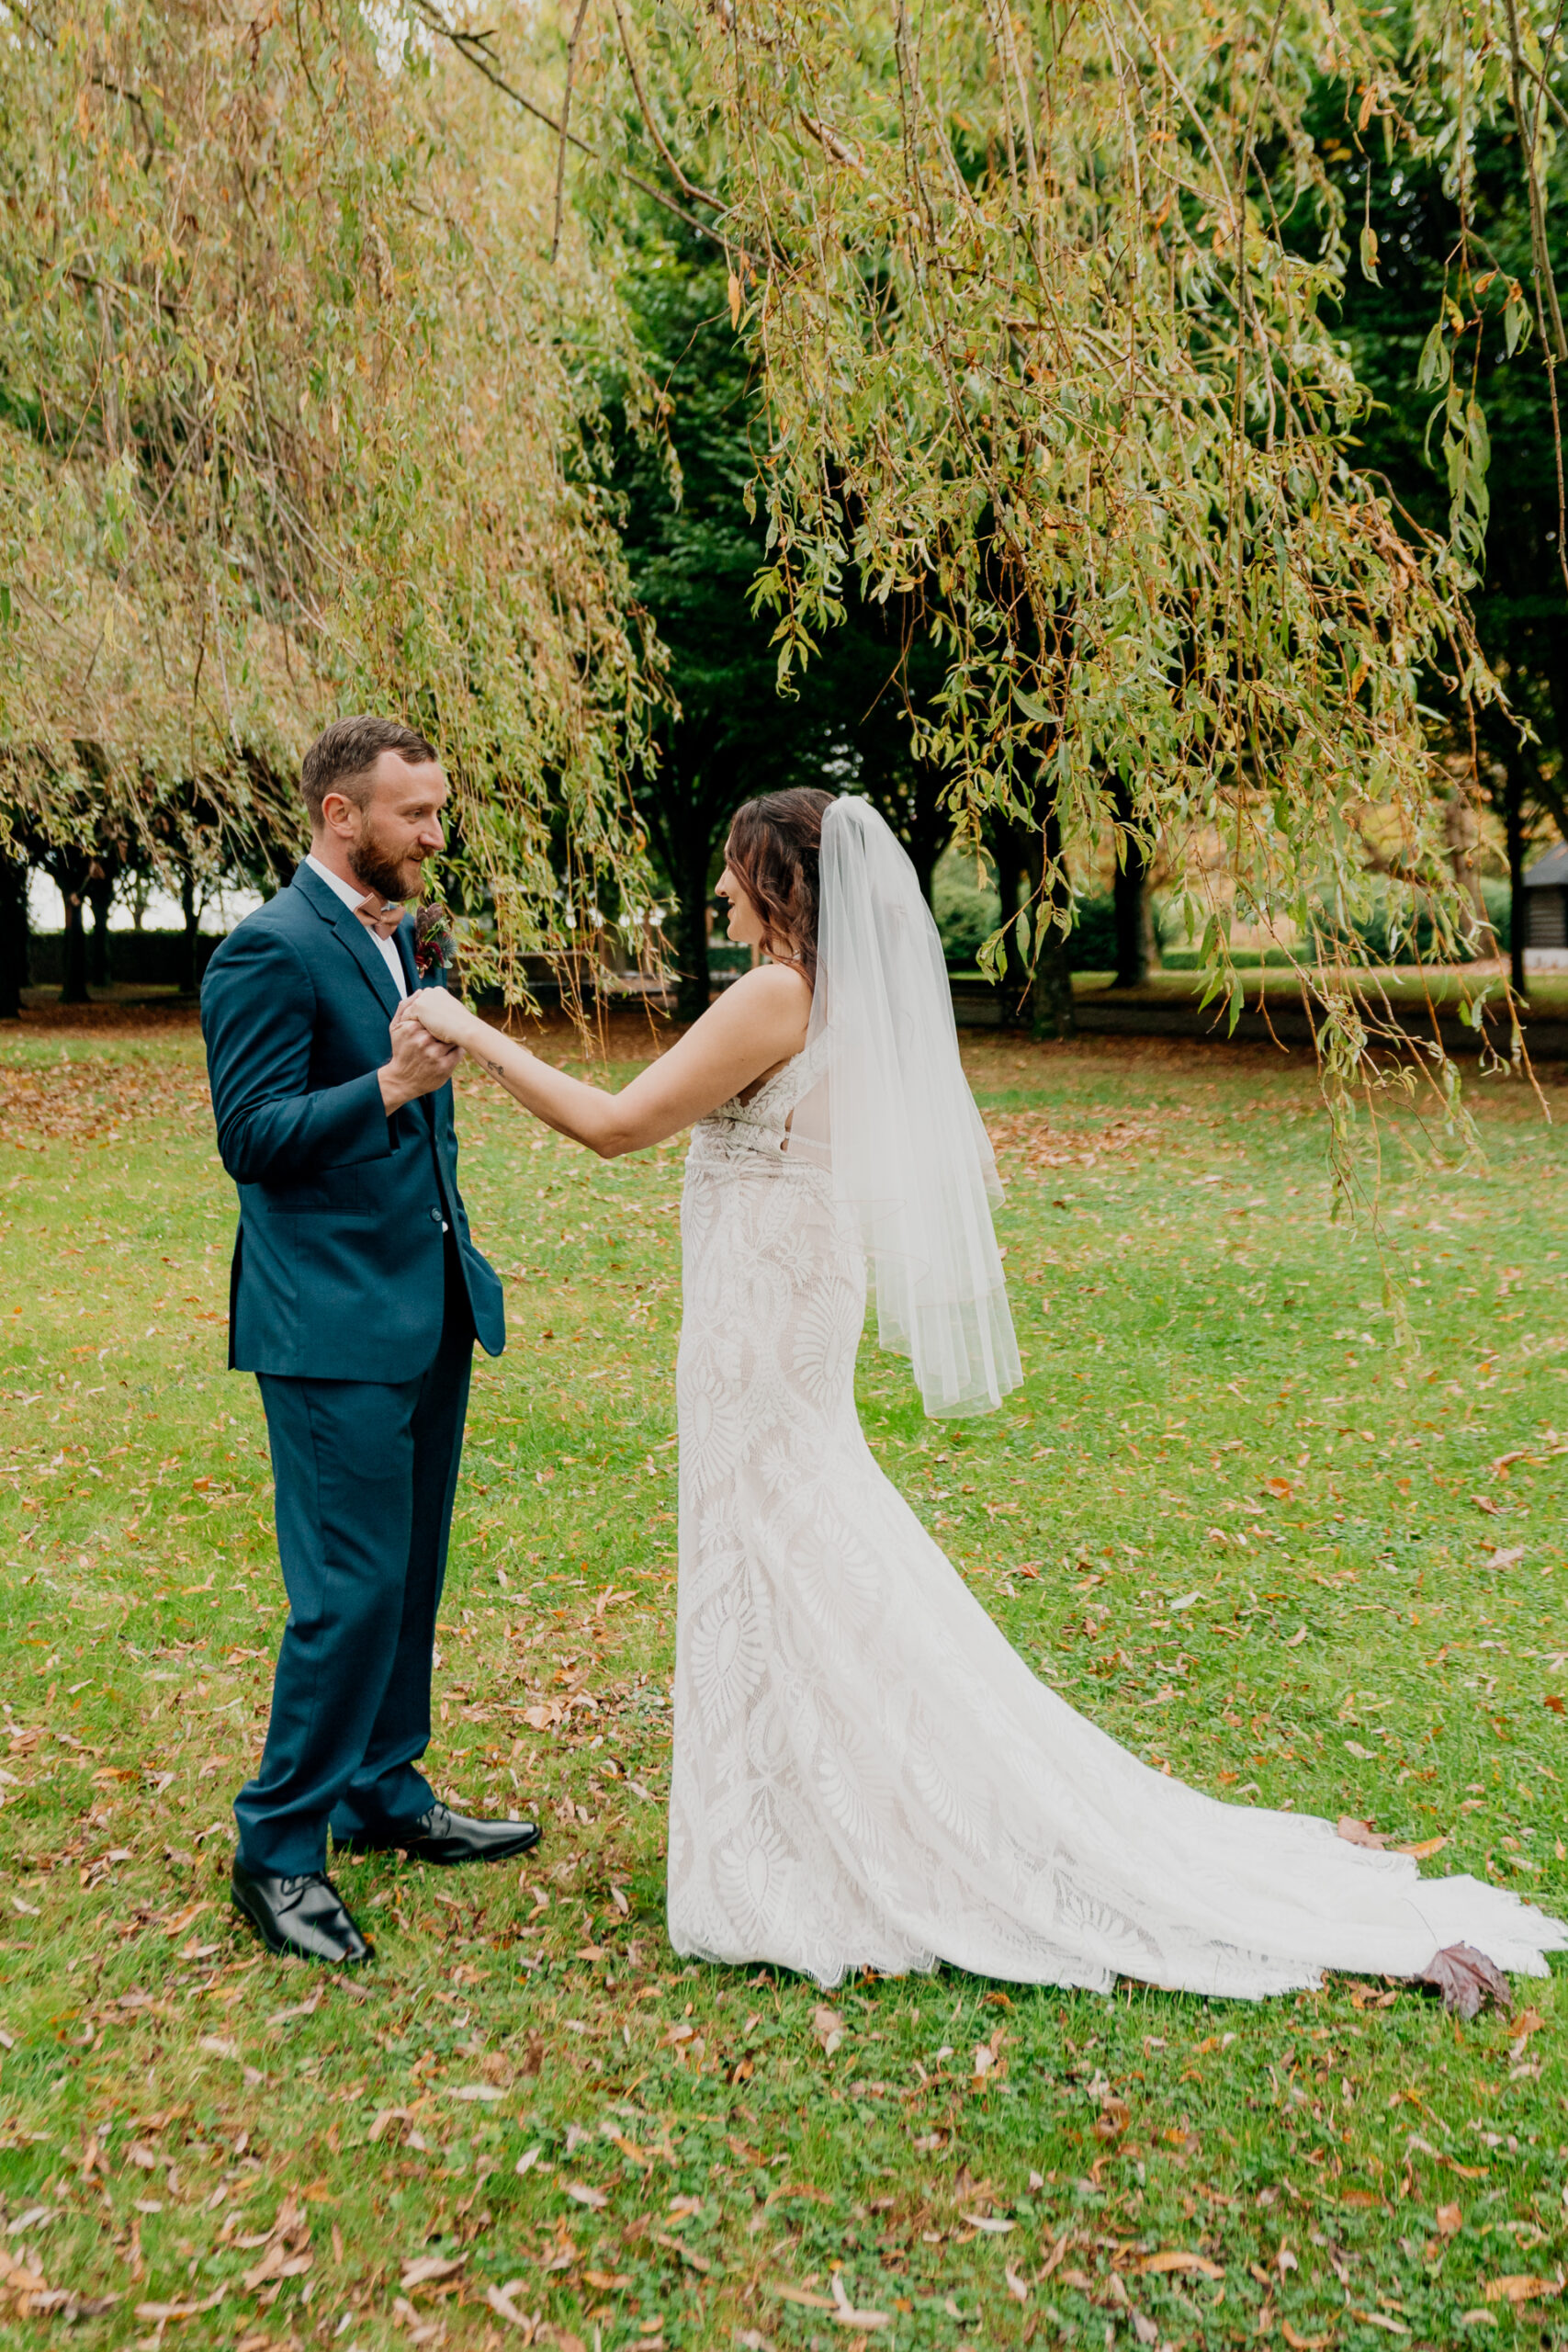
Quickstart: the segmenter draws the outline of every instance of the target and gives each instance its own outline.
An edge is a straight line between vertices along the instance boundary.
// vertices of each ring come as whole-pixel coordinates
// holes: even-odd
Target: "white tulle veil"
[[[865,800],[846,797],[834,800],[822,820],[817,978],[807,1047],[824,1075],[793,1114],[789,1148],[829,1167],[836,1192],[854,1214],[866,1256],[882,1346],[908,1357],[928,1413],[946,1418],[993,1410],[1022,1377],[990,1208],[1003,1197],[994,1155],[961,1067],[949,986],[938,933],[908,856],[881,816]]]

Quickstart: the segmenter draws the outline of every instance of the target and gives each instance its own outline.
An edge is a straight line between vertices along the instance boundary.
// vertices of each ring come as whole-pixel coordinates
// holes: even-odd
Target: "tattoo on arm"
[[[483,1066],[489,1072],[499,1080],[503,1078],[502,1067],[497,1061],[486,1059]]]

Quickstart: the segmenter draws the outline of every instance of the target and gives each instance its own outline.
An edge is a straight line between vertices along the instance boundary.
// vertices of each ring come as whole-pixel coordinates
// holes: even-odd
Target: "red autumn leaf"
[[[1511,1996],[1507,1981],[1486,1956],[1464,1943],[1441,1949],[1416,1981],[1438,1991],[1445,2009],[1467,2019],[1475,2018],[1488,2001],[1504,2013],[1511,2011]]]

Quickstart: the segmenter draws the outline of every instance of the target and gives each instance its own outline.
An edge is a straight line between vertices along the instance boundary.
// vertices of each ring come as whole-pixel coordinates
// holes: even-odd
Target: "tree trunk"
[[[1517,760],[1510,759],[1506,764],[1504,810],[1510,896],[1510,976],[1513,990],[1522,1000],[1528,999],[1528,983],[1524,958],[1528,900],[1523,883],[1525,862],[1524,807],[1525,785]]]
[[[1005,959],[999,989],[1001,1024],[1005,1027],[1028,1026],[1027,1002],[1032,980],[1028,961],[1021,952],[1015,921],[1028,877],[1027,858],[1022,828],[998,817],[987,826],[988,845],[996,872],[1001,922],[1007,928],[1005,933]]]
[[[82,1005],[89,1002],[83,891],[78,888],[62,891],[64,909],[64,930],[62,943],[62,983],[60,1001],[62,1005]]]
[[[1053,915],[1070,919],[1071,890],[1062,854],[1061,828],[1055,789],[1048,799],[1037,849],[1033,877],[1039,892],[1048,870],[1051,880],[1037,901],[1036,922],[1048,924],[1037,944],[1036,973],[1032,996],[1032,1035],[1064,1040],[1076,1035],[1076,1016],[1067,931],[1048,919]]]
[[[1132,831],[1132,796],[1127,785],[1119,781],[1112,797],[1116,824],[1118,858],[1113,882],[1113,902],[1116,951],[1115,988],[1134,988],[1142,985],[1148,974],[1150,929],[1145,904],[1148,861],[1141,842]]]
[[[113,876],[107,875],[98,875],[90,879],[86,887],[85,897],[93,910],[94,925],[89,946],[89,978],[91,985],[107,989],[110,984],[108,919],[114,887]]]
[[[184,867],[181,871],[181,902],[184,925],[178,971],[178,989],[183,996],[195,996],[197,992],[197,949],[198,928],[196,877],[191,868]]]
[[[0,855],[0,1020],[18,1020],[21,1012],[20,992],[28,983],[28,865],[22,860]]]
[[[712,839],[700,823],[695,823],[682,842],[676,938],[679,969],[678,1014],[682,1020],[694,1021],[708,1009],[711,984],[707,940],[708,873],[712,854]]]
[[[1021,899],[1028,897],[1032,953],[1026,956],[1020,946],[1016,923],[1007,933],[1007,962],[1000,993],[1002,1026],[1024,1029],[1036,1036],[1068,1037],[1076,1032],[1068,935],[1051,920],[1054,913],[1070,913],[1070,888],[1060,863],[1060,828],[1053,796],[1041,831],[998,819],[990,829],[990,847],[996,865],[1004,924],[1012,921]],[[1055,876],[1050,894],[1042,896],[1043,874],[1049,864]]]

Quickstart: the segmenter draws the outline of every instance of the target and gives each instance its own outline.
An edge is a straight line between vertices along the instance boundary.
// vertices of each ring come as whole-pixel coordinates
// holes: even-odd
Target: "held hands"
[[[408,1102],[438,1091],[448,1080],[460,1056],[457,1045],[442,1040],[414,1015],[415,997],[405,999],[390,1026],[391,1058],[378,1073],[383,1102],[389,1117]],[[420,992],[446,996],[444,989]]]
[[[466,1009],[445,987],[435,986],[419,989],[404,1001],[399,1018],[405,1014],[421,1023],[433,1038],[454,1046],[461,1045],[463,1026],[473,1019]]]

